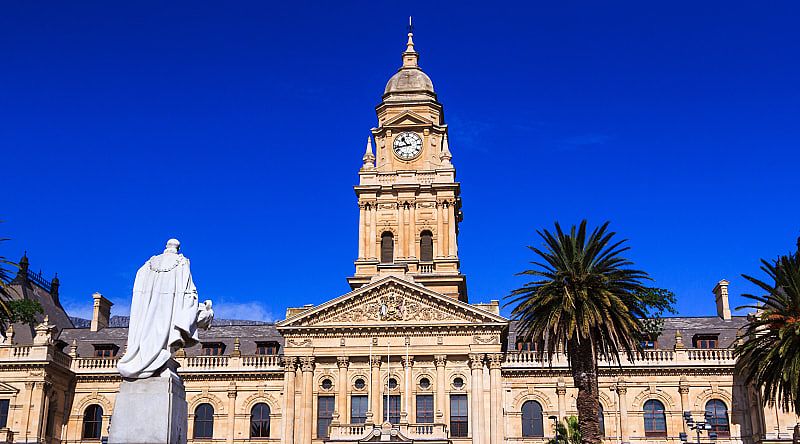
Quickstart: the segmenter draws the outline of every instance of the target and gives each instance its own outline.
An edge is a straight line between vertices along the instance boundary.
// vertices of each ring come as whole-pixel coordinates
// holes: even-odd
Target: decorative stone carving
[[[311,346],[312,344],[312,340],[307,338],[301,341],[290,339],[286,342],[288,344],[295,347],[300,347]]]
[[[499,336],[495,335],[488,336],[474,335],[473,340],[474,343],[479,344],[498,344],[500,343],[499,338]]]
[[[490,369],[500,369],[504,358],[504,355],[501,353],[494,353],[490,354],[487,354],[488,363]]]
[[[311,356],[303,356],[305,357],[300,357],[300,365],[303,372],[313,372],[314,369],[315,357]]]
[[[483,360],[485,356],[484,354],[469,354],[469,358],[470,368],[474,370],[477,369],[483,369]]]
[[[446,365],[447,357],[448,356],[441,354],[443,355],[435,355],[434,358],[434,365],[437,367],[442,367]]]
[[[402,365],[404,368],[409,367],[413,367],[414,363],[414,358],[413,354],[408,356],[402,356],[401,359]]]
[[[338,368],[348,368],[349,366],[350,360],[349,362],[349,357],[343,356],[339,356],[341,357],[337,357],[337,364]]]
[[[381,367],[381,357],[379,356],[371,356],[370,359],[370,366],[374,368],[376,367],[379,368]]]
[[[283,356],[282,358],[282,362],[284,367],[284,371],[287,372],[292,372],[296,371],[298,359],[297,357],[288,356]]]

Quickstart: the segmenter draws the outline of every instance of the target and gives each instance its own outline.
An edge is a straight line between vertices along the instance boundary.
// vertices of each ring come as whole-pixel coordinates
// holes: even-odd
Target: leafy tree
[[[564,418],[563,422],[559,421],[556,425],[557,433],[557,438],[550,439],[547,444],[581,444],[581,437],[580,426],[578,418],[574,416]]]
[[[588,233],[585,220],[565,233],[557,222],[554,234],[547,230],[536,231],[545,244],[543,248],[529,247],[538,257],[533,269],[522,271],[520,275],[531,276],[535,279],[510,293],[506,305],[513,305],[512,317],[517,320],[518,334],[525,340],[543,344],[536,352],[551,359],[557,351],[565,350],[578,394],[576,401],[582,443],[600,443],[597,362],[601,358],[619,362],[622,353],[632,360],[640,349],[642,336],[642,320],[672,309],[674,296],[664,290],[649,289],[641,283],[649,278],[645,272],[630,268],[633,263],[621,255],[630,248],[624,246],[625,240],[614,240],[615,233],[608,231],[608,222]]]
[[[17,264],[9,260],[4,256],[0,256],[0,335],[4,336],[8,325],[19,322],[31,325],[36,323],[36,314],[43,314],[43,309],[39,302],[27,299],[13,299],[10,293],[14,291],[8,284],[12,278],[12,268],[18,268]],[[7,241],[9,238],[0,238],[0,243]]]
[[[758,303],[754,305],[747,305],[738,308],[753,308],[757,311],[749,317],[749,321],[735,349],[737,371],[745,377],[746,382],[754,384],[763,394],[762,398],[765,405],[773,406],[777,404],[785,411],[800,413],[800,239],[798,239],[798,249],[795,253],[779,257],[773,261],[761,260],[761,268],[769,278],[766,282],[747,275],[741,275],[764,291],[763,295],[744,294],[744,296]]]

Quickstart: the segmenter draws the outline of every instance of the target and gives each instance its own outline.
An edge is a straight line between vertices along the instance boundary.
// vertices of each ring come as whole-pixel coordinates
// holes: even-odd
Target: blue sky
[[[62,277],[62,301],[72,314],[90,314],[91,292],[100,291],[116,303],[115,313],[125,312],[136,269],[172,236],[181,239],[202,297],[212,299],[223,317],[281,319],[287,306],[322,302],[345,292],[356,254],[357,210],[353,190],[364,146],[385,82],[400,65],[407,15],[415,15],[415,40],[422,68],[432,77],[450,128],[450,144],[462,189],[464,218],[460,235],[460,252],[472,302],[500,298],[525,281],[513,275],[534,258],[524,246],[539,243],[534,230],[588,219],[595,224],[610,220],[614,229],[630,241],[630,257],[655,279],[654,285],[674,290],[683,315],[714,314],[712,287],[721,277],[731,280],[732,306],[744,302],[738,294],[753,290],[738,275],[758,272],[758,259],[791,251],[800,232],[800,207],[797,202],[800,126],[800,8],[796,2],[422,2],[82,2],[4,2],[0,7],[0,133],[4,189],[0,233],[13,240],[2,245],[2,255],[16,259],[27,249],[33,268]]]

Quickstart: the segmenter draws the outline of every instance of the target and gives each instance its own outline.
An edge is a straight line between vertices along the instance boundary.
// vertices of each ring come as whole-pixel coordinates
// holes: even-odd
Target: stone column
[[[471,380],[472,396],[470,412],[470,423],[472,439],[473,444],[483,444],[484,419],[483,410],[483,391],[482,387],[483,371],[483,354],[469,354],[471,372]]]
[[[402,258],[406,257],[406,253],[407,247],[406,248],[407,239],[405,235],[404,226],[404,221],[403,206],[402,202],[396,202],[396,213],[398,222],[397,237],[398,237],[397,242],[397,258]]]
[[[437,241],[436,245],[437,247],[434,257],[441,256],[441,257],[446,256],[447,253],[444,251],[443,242],[445,236],[443,226],[443,212],[442,208],[443,204],[443,201],[437,201],[436,205],[437,223],[437,231],[436,235]]]
[[[565,398],[566,392],[566,385],[563,377],[559,377],[557,383],[556,391],[558,400],[558,420],[563,422],[566,415],[566,402]]]
[[[491,414],[490,423],[490,444],[501,444],[503,439],[503,414],[501,376],[501,368],[503,357],[503,353],[495,353],[488,355],[489,361],[490,383],[490,410]]]
[[[457,235],[456,231],[457,221],[457,216],[455,213],[455,207],[456,209],[455,201],[452,201],[448,208],[449,214],[449,249],[448,254],[452,257],[457,257]]]
[[[417,257],[416,248],[417,243],[416,242],[417,233],[416,232],[416,202],[411,202],[409,221],[410,230],[409,237],[409,257]]]
[[[300,358],[303,382],[302,405],[303,429],[301,444],[311,444],[312,440],[313,426],[313,383],[314,357],[310,356]]]
[[[380,373],[381,361],[381,356],[372,356],[370,360],[371,372],[371,379],[370,398],[372,417],[376,424],[380,424],[382,416],[381,413],[381,388],[382,386]]]
[[[366,222],[365,217],[365,206],[363,203],[359,203],[359,232],[358,259],[365,259],[365,249],[366,233],[365,226]]]
[[[681,413],[685,412],[690,410],[688,395],[689,391],[689,386],[684,375],[680,379],[678,391],[679,390],[681,405]],[[686,422],[681,419],[683,426],[683,431],[688,434],[689,431]]]
[[[369,210],[369,229],[367,241],[369,256],[370,259],[376,259],[376,232],[377,212],[376,203],[371,203]]]
[[[349,358],[345,356],[337,357],[338,375],[338,390],[337,409],[339,417],[339,422],[345,424],[349,423],[349,416],[347,410],[348,375]]]
[[[286,444],[293,444],[295,431],[294,432],[295,421],[294,423],[295,411],[295,398],[296,390],[295,381],[297,361],[297,357],[283,357],[285,382],[284,401],[285,408],[283,414],[284,422],[283,442]],[[231,430],[231,439],[234,436]]]
[[[236,404],[237,390],[235,382],[230,382],[227,393],[228,395],[228,406],[227,410],[228,429],[228,433],[226,437],[226,443],[231,444],[234,442],[235,432],[235,410]]]
[[[450,206],[448,201],[444,201],[442,210],[440,213],[442,216],[442,233],[443,237],[442,248],[442,256],[450,256],[450,242],[451,242],[449,234],[450,230],[449,226],[450,226],[449,208]]]
[[[618,397],[620,418],[619,422],[621,439],[623,443],[629,442],[629,438],[627,426],[628,418],[626,393],[627,391],[624,380],[620,379],[617,383],[616,389]]]
[[[412,394],[413,390],[412,379],[412,369],[414,361],[414,356],[409,355],[401,358],[404,369],[404,387],[403,391],[404,403],[404,410],[407,415],[408,422],[415,422],[415,418],[411,418],[412,408]]]
[[[446,355],[434,355],[434,362],[436,369],[436,391],[435,395],[436,411],[437,409],[436,416],[438,417],[441,415],[443,423],[446,405],[446,386],[445,375]]]

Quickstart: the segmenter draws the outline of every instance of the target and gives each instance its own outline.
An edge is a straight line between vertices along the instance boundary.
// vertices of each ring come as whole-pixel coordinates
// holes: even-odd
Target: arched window
[[[99,440],[101,438],[102,422],[103,410],[101,406],[96,404],[92,404],[87,407],[84,413],[83,420],[83,428],[82,439],[95,439]]]
[[[426,230],[421,232],[420,237],[420,261],[427,262],[433,261],[433,244],[432,235],[431,231]]]
[[[537,401],[528,400],[522,406],[522,433],[523,437],[544,437],[542,407]]]
[[[393,258],[394,242],[392,233],[387,231],[382,233],[381,238],[381,263],[393,263]]]
[[[599,424],[600,434],[601,436],[605,436],[604,412],[604,410],[602,404],[600,404],[599,407],[598,412],[599,418]]]
[[[645,402],[643,408],[644,424],[645,436],[650,437],[663,437],[667,435],[666,424],[666,419],[664,405],[660,401],[651,399]]]
[[[724,402],[718,399],[712,399],[706,403],[705,410],[708,424],[711,426],[711,431],[717,432],[718,435],[725,436],[729,436],[730,431],[728,413],[727,407]]]
[[[268,405],[264,403],[258,403],[251,408],[250,427],[250,438],[268,438],[270,435],[270,409]]]
[[[212,405],[208,403],[204,403],[197,406],[194,413],[194,425],[193,436],[195,439],[202,438],[213,438],[214,413],[214,409]]]

